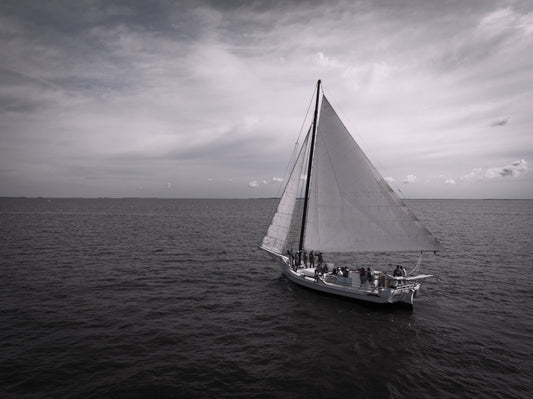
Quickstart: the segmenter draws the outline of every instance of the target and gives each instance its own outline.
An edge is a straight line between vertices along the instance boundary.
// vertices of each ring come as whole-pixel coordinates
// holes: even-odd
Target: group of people
[[[347,278],[349,277],[349,273],[350,271],[348,267],[335,267],[337,268],[333,268],[332,273],[333,274],[341,276]]]
[[[289,249],[287,252],[291,268],[296,271],[301,266],[315,268],[315,275],[323,275],[329,272],[329,269],[323,258],[323,254],[318,251],[310,251],[309,254],[306,250],[298,251],[294,253]],[[380,272],[376,279],[376,273],[369,267],[366,268],[362,267],[357,270],[360,277],[361,286],[367,282],[372,288],[376,288],[376,280],[377,280],[377,288],[389,286],[394,288],[398,283],[396,279],[391,280],[389,284],[387,281],[388,277],[386,273],[382,273]],[[348,278],[350,271],[348,267],[334,267],[331,272],[336,275],[342,276]],[[407,274],[406,269],[398,264],[392,274],[395,277],[405,277]],[[315,258],[317,262],[316,269],[315,266]]]
[[[363,267],[358,269],[360,276],[361,287],[364,283],[368,282],[370,287],[374,288],[376,287],[375,283],[376,279],[375,272],[369,267],[365,268]],[[380,272],[377,281],[377,287],[379,288],[390,287],[394,288],[398,285],[398,280],[394,279],[389,279],[386,273]],[[406,270],[402,265],[397,265],[392,275],[395,277],[405,277],[407,274]],[[387,280],[391,280],[388,283]]]
[[[366,282],[368,281],[369,285],[373,286],[374,285],[374,281],[375,275],[373,270],[369,267],[368,266],[366,270],[364,267],[362,267],[358,269],[358,271],[360,276],[360,280],[361,286]]]
[[[323,258],[323,254],[318,251],[313,251],[313,250],[308,253],[306,250],[298,251],[294,254],[291,250],[287,250],[287,254],[289,259],[290,266],[295,270],[299,267],[303,265],[307,268],[308,267],[315,268],[315,258],[317,262],[317,268],[322,268],[325,264]]]

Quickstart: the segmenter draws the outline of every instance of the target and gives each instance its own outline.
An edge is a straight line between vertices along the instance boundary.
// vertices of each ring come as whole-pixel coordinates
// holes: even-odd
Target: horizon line
[[[0,199],[117,199],[115,200],[124,199],[149,199],[172,200],[248,200],[279,199],[282,197],[155,197],[133,197],[126,196],[122,197],[106,196],[84,197],[66,196],[0,196]],[[533,200],[533,197],[529,198],[481,198],[477,197],[461,198],[440,198],[415,197],[411,198],[399,198],[402,200]],[[299,197],[298,199],[303,199],[303,197]]]

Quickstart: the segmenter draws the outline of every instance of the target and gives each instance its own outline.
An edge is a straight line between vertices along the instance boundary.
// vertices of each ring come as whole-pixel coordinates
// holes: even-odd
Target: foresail
[[[295,208],[298,191],[304,163],[309,135],[308,133],[299,152],[298,156],[286,185],[275,214],[269,227],[267,233],[262,242],[261,247],[274,252],[281,253],[286,242],[290,230],[291,222]]]
[[[308,217],[305,232],[305,248],[333,252],[396,251],[439,249],[439,243],[419,221],[392,190],[359,147],[324,96],[323,95],[315,147],[309,199]]]

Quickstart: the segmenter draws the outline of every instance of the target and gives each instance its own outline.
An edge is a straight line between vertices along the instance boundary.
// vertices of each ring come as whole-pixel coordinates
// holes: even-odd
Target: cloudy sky
[[[0,196],[149,197],[269,197],[277,194],[318,78],[323,80],[324,91],[352,134],[393,188],[404,198],[533,198],[533,1],[260,1],[39,1],[0,1]]]

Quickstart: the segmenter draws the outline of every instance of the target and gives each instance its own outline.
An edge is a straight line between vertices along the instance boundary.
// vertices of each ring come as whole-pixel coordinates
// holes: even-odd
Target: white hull
[[[361,286],[357,272],[350,272],[358,278],[343,279],[333,275],[315,276],[315,269],[300,267],[295,270],[290,266],[288,258],[285,256],[265,250],[279,265],[283,274],[291,281],[302,286],[325,293],[377,304],[394,304],[396,303],[412,307],[414,298],[421,284],[421,280],[430,277],[429,275],[421,275],[403,279],[401,278],[394,278],[398,284],[396,288],[378,287],[373,287],[366,283]]]

